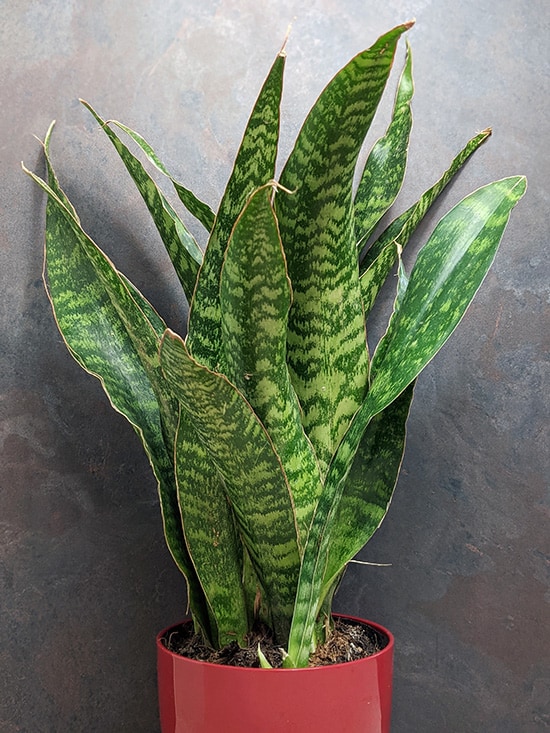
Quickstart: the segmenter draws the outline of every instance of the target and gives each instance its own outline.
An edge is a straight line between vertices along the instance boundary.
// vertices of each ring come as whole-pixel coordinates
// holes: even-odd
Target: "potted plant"
[[[186,338],[171,331],[151,305],[82,229],[77,213],[59,185],[49,157],[51,126],[44,141],[47,181],[27,171],[47,193],[45,281],[58,327],[71,354],[84,369],[99,378],[114,408],[126,416],[142,440],[156,477],[167,546],[187,581],[191,622],[160,634],[158,641],[162,731],[389,730],[392,639],[388,630],[369,624],[379,650],[367,659],[316,667],[307,664],[335,638],[332,598],[346,567],[377,529],[388,511],[403,455],[406,423],[416,378],[455,329],[490,267],[511,211],[527,188],[521,175],[489,183],[465,198],[439,222],[408,274],[400,256],[414,230],[454,174],[491,132],[487,129],[471,139],[439,180],[378,236],[372,236],[398,194],[404,176],[411,123],[412,61],[409,46],[387,132],[373,145],[355,191],[353,184],[359,153],[387,81],[399,39],[412,23],[396,27],[354,58],[327,85],[307,117],[278,180],[275,172],[285,51],[278,53],[254,107],[217,213],[174,179],[143,137],[116,121],[106,122],[84,102],[116,148],[150,210],[190,305]],[[124,143],[120,134],[129,136],[158,171],[169,178],[185,208],[207,229],[209,241],[203,254],[183,222],[138,158]],[[187,659],[166,648],[190,628],[219,661],[226,650],[254,646],[255,669]],[[381,286],[389,278],[395,285],[395,300],[386,331],[375,347],[367,341],[368,318]],[[281,649],[279,665],[269,648]]]

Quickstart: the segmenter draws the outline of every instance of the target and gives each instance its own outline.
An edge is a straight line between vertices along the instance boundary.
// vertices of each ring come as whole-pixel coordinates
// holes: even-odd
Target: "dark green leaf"
[[[149,210],[176,271],[188,301],[192,299],[200,264],[202,260],[202,252],[191,235],[156,184],[140,162],[121,141],[108,125],[94,110],[88,103],[83,102],[84,106],[89,110],[108,137],[117,151],[134,181]]]
[[[190,311],[189,322],[188,345],[191,352],[202,363],[216,369],[221,343],[221,320],[219,298],[220,281],[224,255],[232,229],[250,194],[256,189],[274,178],[279,132],[279,113],[285,57],[281,52],[277,57],[262,88],[251,115],[227,185],[205,253]]]
[[[399,249],[403,249],[418,226],[432,205],[455,175],[470,156],[490,135],[490,130],[486,130],[471,139],[454,159],[449,167],[438,181],[420,197],[420,199],[393,222],[388,227],[367,251],[362,261],[361,268],[362,275],[360,279],[365,313],[370,312],[380,288],[386,280],[398,256]]]
[[[190,213],[201,222],[208,232],[212,230],[215,218],[215,214],[208,205],[197,198],[191,191],[175,180],[158,157],[151,146],[141,135],[119,122],[114,120],[109,120],[107,124],[115,125],[126,133],[135,141],[145,154],[150,162],[161,172],[168,177],[175,189],[181,201]]]
[[[358,274],[353,212],[352,180],[357,158],[388,78],[399,38],[410,26],[406,24],[398,27],[382,37],[369,49],[358,55],[338,73],[321,94],[308,116],[281,176],[281,185],[295,193],[276,196],[276,210],[293,290],[293,302],[289,318],[288,359],[292,380],[302,408],[304,426],[317,454],[323,473],[350,419],[363,400],[368,381],[368,354]]]
[[[197,362],[189,353],[184,342],[169,330],[162,341],[161,352],[162,367],[168,383],[182,406],[187,412],[195,430],[222,478],[237,521],[242,538],[265,592],[272,615],[274,632],[283,644],[287,638],[292,614],[300,559],[296,522],[290,492],[280,461],[264,428],[244,398],[225,376],[211,371]]]
[[[384,136],[377,141],[369,155],[355,197],[355,234],[359,249],[368,240],[380,220],[395,200],[401,188],[405,173],[410,133],[412,126],[411,102],[414,90],[412,74],[412,53],[407,44],[407,55],[397,92],[391,122]]]

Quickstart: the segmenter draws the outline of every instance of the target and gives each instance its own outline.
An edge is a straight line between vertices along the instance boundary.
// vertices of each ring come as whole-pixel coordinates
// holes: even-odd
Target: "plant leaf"
[[[205,203],[196,197],[195,194],[174,179],[168,171],[151,146],[141,135],[125,125],[115,120],[109,120],[107,124],[116,126],[130,136],[144,152],[150,162],[171,181],[181,201],[187,209],[205,228],[209,233],[212,229],[214,224],[215,215],[211,208]]]
[[[400,306],[393,316],[388,330],[373,358],[371,387],[363,404],[354,417],[335,454],[328,471],[324,491],[318,504],[304,553],[289,644],[290,663],[298,667],[306,664],[313,635],[335,518],[344,488],[344,484],[364,433],[373,417],[390,405],[414,380],[451,334],[469,305],[494,258],[511,210],[524,193],[526,186],[525,177],[517,176],[487,185],[464,199],[442,219],[419,255]],[[386,338],[386,342],[377,361],[378,350]]]
[[[465,162],[472,154],[491,134],[491,130],[486,130],[472,138],[453,160],[450,166],[436,183],[422,195],[420,199],[389,225],[386,229],[367,251],[362,259],[360,280],[365,312],[368,314],[371,310],[378,292],[387,278],[398,256],[398,248],[403,249],[418,226],[432,205]]]
[[[189,315],[189,329],[187,341],[190,352],[202,363],[212,368],[217,367],[221,342],[221,320],[219,300],[220,281],[224,255],[233,226],[249,195],[257,188],[274,178],[279,131],[279,113],[285,57],[282,51],[276,59],[261,90],[247,125],[241,145],[236,157],[234,167],[224,193],[205,253]]]
[[[359,249],[371,235],[380,220],[394,202],[401,188],[405,173],[410,133],[412,126],[411,102],[414,91],[412,72],[412,56],[410,47],[407,43],[407,56],[396,95],[391,123],[384,136],[375,143],[366,162],[355,198],[355,234]]]
[[[368,353],[358,274],[353,215],[352,180],[357,158],[388,78],[399,37],[409,28],[407,23],[383,36],[370,48],[357,56],[339,72],[324,90],[307,117],[281,176],[281,185],[295,193],[285,196],[277,196],[275,205],[294,295],[288,326],[288,361],[292,380],[303,411],[303,424],[316,452],[323,473],[350,419],[363,400],[368,381]]]
[[[58,327],[71,354],[86,371],[99,379],[114,409],[124,415],[132,425],[141,439],[157,480],[164,530],[168,547],[176,563],[187,579],[190,605],[207,638],[210,632],[204,596],[198,582],[184,544],[176,492],[172,457],[165,447],[165,431],[170,429],[168,419],[163,419],[157,396],[152,386],[152,376],[155,371],[153,351],[159,340],[155,331],[161,317],[149,318],[155,310],[147,303],[147,315],[142,307],[146,300],[119,275],[103,253],[82,230],[74,210],[59,185],[49,158],[50,127],[44,145],[48,173],[49,185],[28,170],[24,169],[48,195],[46,214],[45,282]],[[133,315],[134,323],[130,325],[124,313]],[[143,343],[138,347],[135,341],[141,337]]]
[[[398,478],[405,447],[406,424],[413,395],[414,381],[396,400],[370,421],[363,435],[344,484],[342,496],[337,506],[328,554],[328,559],[321,600],[338,578],[346,565],[366,544],[381,524],[388,510]]]
[[[211,371],[197,362],[189,353],[185,343],[174,333],[167,331],[161,343],[161,363],[167,382],[183,408],[187,411],[197,434],[222,478],[237,521],[243,542],[246,547],[267,597],[273,618],[273,629],[278,639],[286,640],[293,608],[300,557],[294,511],[290,492],[280,461],[264,428],[244,398],[225,376]]]
[[[202,253],[195,241],[154,181],[147,172],[140,161],[130,151],[110,128],[107,122],[103,120],[87,102],[82,101],[83,105],[87,108],[106,134],[119,154],[147,206],[172,262],[187,299],[190,303],[195,286],[200,264],[202,260]]]
[[[236,531],[233,514],[226,495],[222,479],[194,428],[190,416],[184,409],[180,409],[180,419],[177,432],[175,465],[178,495],[187,547],[215,623],[210,624],[217,632],[212,644],[219,649],[235,640],[242,646],[248,629],[248,619],[242,583],[243,570],[242,559],[242,547]]]
[[[236,223],[227,248],[221,281],[220,298],[222,317],[222,371],[246,398],[265,427],[279,455],[291,488],[301,535],[304,542],[312,518],[314,506],[322,488],[320,473],[312,447],[305,435],[301,421],[300,407],[290,380],[286,360],[286,344],[287,322],[291,301],[291,288],[286,269],[285,258],[271,201],[272,184],[259,189],[251,196]]]
[[[390,324],[375,353],[372,364],[372,382],[370,400],[381,409],[390,402],[412,381],[443,345],[458,324],[482,282],[494,258],[511,210],[526,191],[525,177],[516,176],[492,183],[479,189],[462,200],[440,221],[427,243],[422,247],[411,273],[408,285],[399,307],[392,317]]]

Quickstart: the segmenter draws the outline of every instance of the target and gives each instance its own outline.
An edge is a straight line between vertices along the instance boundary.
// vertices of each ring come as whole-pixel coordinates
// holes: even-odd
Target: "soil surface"
[[[224,665],[255,668],[260,666],[258,655],[258,645],[273,668],[282,667],[283,651],[273,641],[268,627],[258,627],[249,634],[247,648],[241,648],[235,641],[220,650],[215,650],[204,644],[200,635],[194,633],[192,624],[186,623],[170,631],[163,641],[166,647],[171,651],[191,659]],[[371,627],[348,619],[336,618],[329,638],[310,656],[309,667],[323,666],[357,660],[369,656],[383,649],[389,642],[388,637]]]

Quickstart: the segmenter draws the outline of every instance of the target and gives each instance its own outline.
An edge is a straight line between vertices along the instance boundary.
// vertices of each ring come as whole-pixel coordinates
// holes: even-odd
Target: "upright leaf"
[[[388,78],[399,38],[411,25],[400,26],[382,37],[369,49],[357,56],[337,74],[322,93],[307,118],[281,176],[281,184],[295,194],[276,197],[276,209],[294,297],[289,319],[288,342],[288,359],[293,383],[303,410],[303,424],[313,444],[323,470],[325,470],[349,420],[363,400],[368,380],[368,357],[359,283],[353,213],[352,181],[357,158]]]
[[[255,192],[250,198],[235,225],[227,250],[222,274],[220,296],[222,315],[222,369],[229,379],[245,396],[264,425],[280,457],[291,488],[303,541],[307,533],[317,498],[322,488],[320,473],[312,447],[303,431],[299,405],[289,375],[286,360],[286,338],[288,314],[291,302],[291,289],[276,220],[271,202],[272,186],[268,185]]]
[[[212,642],[217,649],[233,641],[243,645],[248,628],[248,616],[242,583],[243,573],[243,549],[236,530],[233,514],[224,486],[222,477],[213,464],[210,456],[195,430],[192,420],[186,410],[181,409],[176,442],[175,461],[178,495],[186,544],[207,602],[211,617]]]
[[[273,630],[282,644],[287,638],[292,614],[300,559],[296,524],[290,491],[279,459],[264,428],[242,395],[223,375],[216,373],[201,365],[190,355],[184,342],[168,330],[161,345],[161,362],[168,384],[193,423],[194,428],[222,478],[238,524],[241,536],[267,596],[273,619]]]
[[[190,301],[193,294],[202,257],[202,253],[195,241],[158,187],[137,157],[132,154],[108,125],[87,102],[83,102],[84,106],[88,109],[104,131],[117,151],[134,181],[147,206],[173,264],[188,301]]]
[[[274,178],[279,131],[279,113],[285,57],[282,51],[277,57],[261,90],[251,115],[229,180],[224,193],[212,232],[209,238],[190,311],[187,344],[192,354],[202,363],[215,369],[219,358],[221,322],[219,298],[220,281],[224,255],[233,226],[249,195],[256,189]]]
[[[494,182],[475,191],[454,207],[439,223],[428,241],[421,250],[412,271],[403,299],[375,353],[372,364],[372,383],[370,399],[380,410],[391,402],[418,374],[433,357],[455,329],[482,282],[494,258],[511,210],[527,190],[525,178],[518,176]]]
[[[524,177],[512,177],[485,186],[464,199],[442,219],[417,259],[401,304],[392,319],[387,333],[379,346],[386,340],[378,357],[378,349],[373,358],[371,387],[363,404],[354,417],[330,465],[323,494],[318,504],[304,553],[289,644],[289,663],[300,667],[307,662],[314,633],[317,610],[327,566],[328,554],[335,518],[344,489],[344,484],[364,433],[372,418],[390,405],[407,387],[434,356],[456,327],[478,289],[494,257],[512,208],[525,192],[526,184]]]
[[[395,100],[391,122],[384,136],[375,143],[367,159],[355,197],[355,218],[356,224],[355,235],[359,248],[369,238],[380,220],[394,202],[401,188],[405,173],[410,133],[412,126],[411,102],[414,91],[412,72],[412,56],[410,48],[407,43],[407,54],[404,68],[400,80]]]
[[[369,313],[380,289],[386,280],[398,256],[398,252],[404,248],[412,235],[432,205],[455,175],[470,156],[491,134],[491,130],[486,130],[472,138],[453,160],[450,166],[436,183],[422,195],[420,199],[389,225],[387,228],[365,253],[361,263],[361,276],[360,280],[365,313]]]
[[[392,403],[370,421],[363,435],[344,484],[342,496],[337,506],[328,554],[328,558],[321,601],[346,565],[366,544],[380,525],[388,510],[398,478],[405,447],[406,425],[413,394],[414,382]]]

